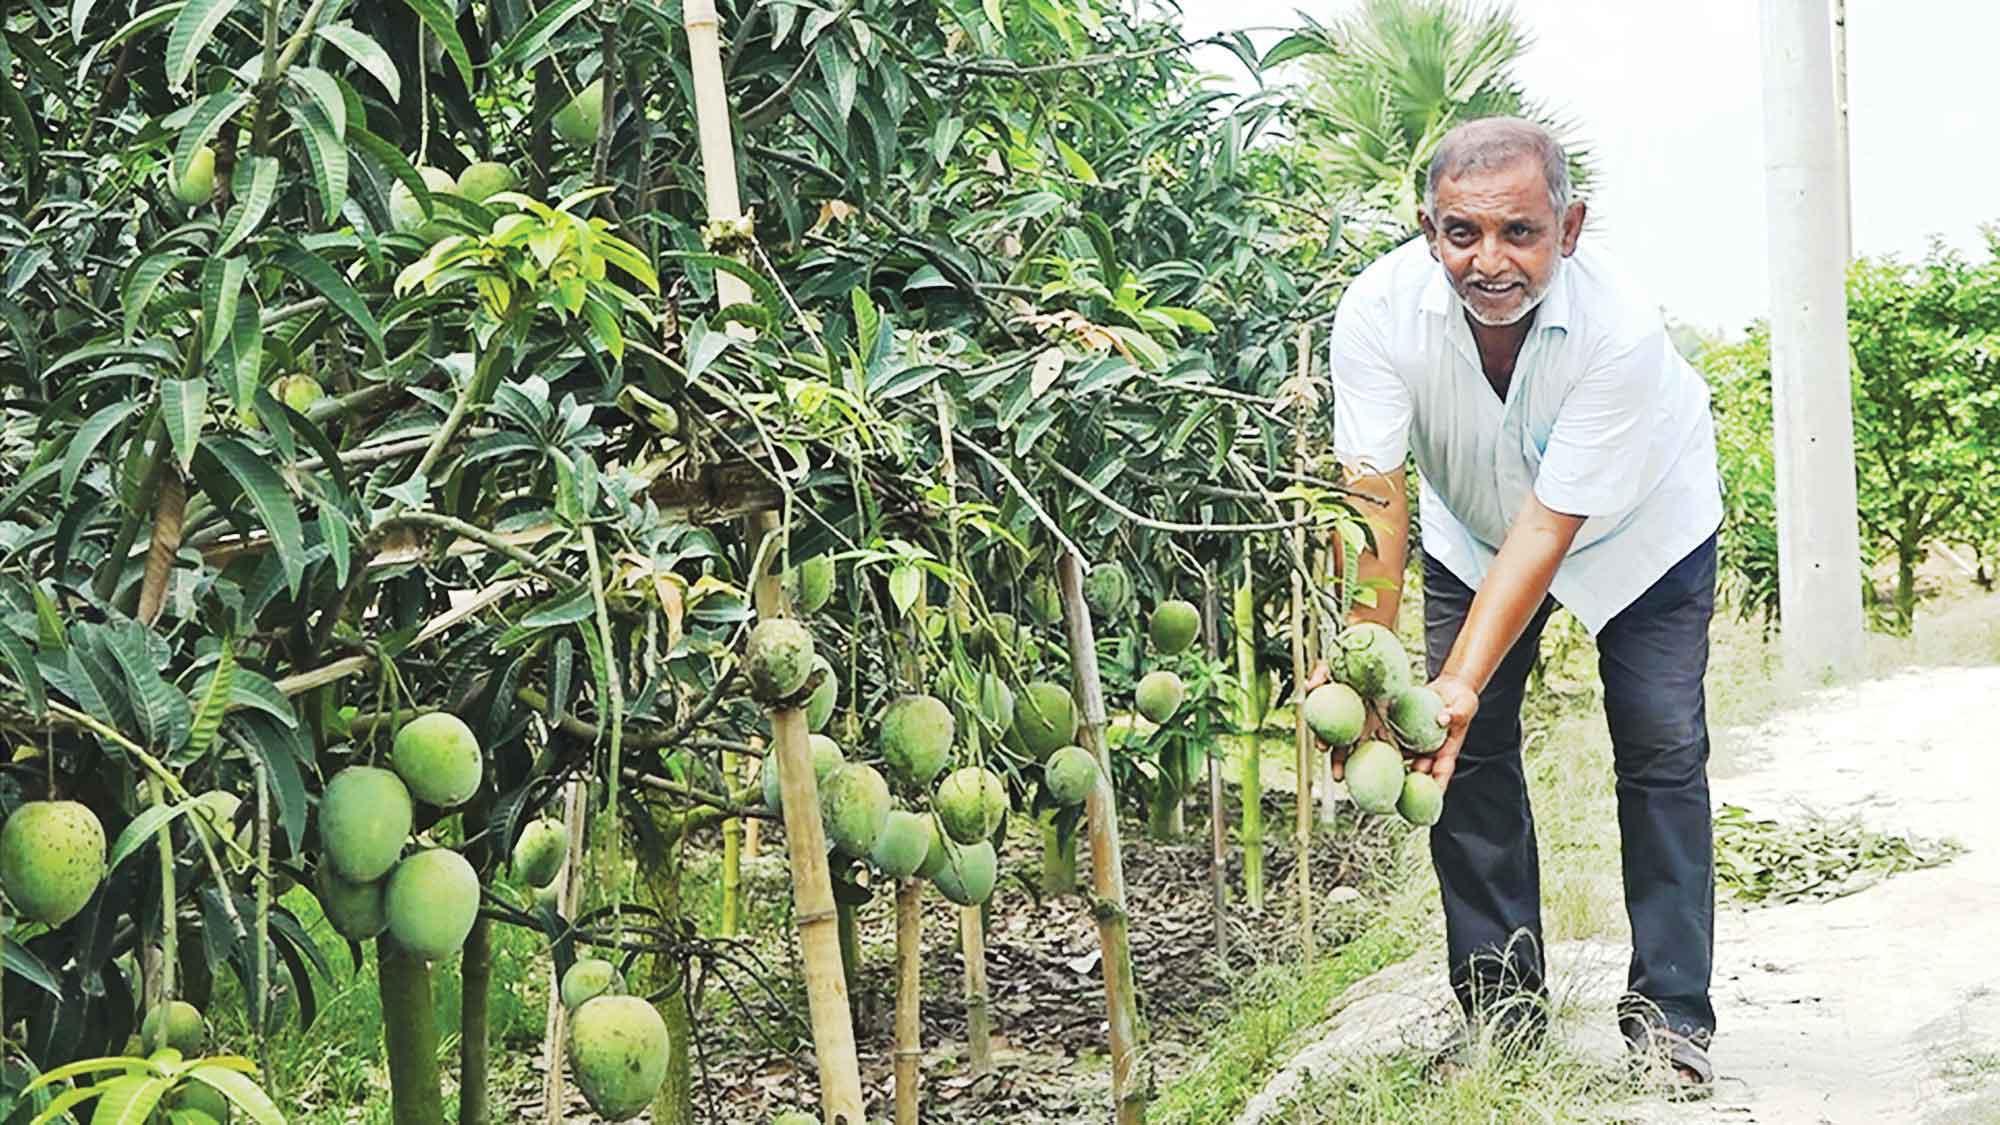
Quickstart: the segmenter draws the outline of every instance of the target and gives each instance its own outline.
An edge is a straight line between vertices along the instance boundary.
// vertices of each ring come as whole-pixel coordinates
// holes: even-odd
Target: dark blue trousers
[[[1641,1019],[1706,1039],[1716,1022],[1709,994],[1713,953],[1714,885],[1704,682],[1716,576],[1715,540],[1711,536],[1609,623],[1597,637],[1605,707],[1613,746],[1624,887],[1634,949],[1620,1015],[1629,1036]],[[1482,693],[1430,844],[1442,893],[1452,984],[1468,1015],[1489,1013],[1503,1000],[1545,993],[1537,848],[1522,761],[1521,703],[1541,632],[1554,603],[1546,600]],[[1426,649],[1432,677],[1440,671],[1465,620],[1475,592],[1428,555],[1424,559]]]

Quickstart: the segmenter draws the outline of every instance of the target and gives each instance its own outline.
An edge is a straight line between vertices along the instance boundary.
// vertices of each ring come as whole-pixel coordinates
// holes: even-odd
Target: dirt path
[[[1713,1054],[1719,1074],[1715,1099],[1700,1108],[1637,1104],[1620,1108],[1622,1119],[1652,1122],[1728,1122],[1736,1125],[2000,1122],[2000,848],[2000,667],[1917,671],[1822,694],[1757,728],[1721,733],[1737,769],[1714,778],[1714,801],[1744,806],[1757,816],[1785,819],[1807,809],[1833,815],[1857,814],[1873,829],[1956,839],[1967,851],[1943,867],[1897,875],[1858,894],[1825,903],[1722,910],[1718,916],[1715,995],[1720,1027]],[[1362,984],[1311,1045],[1248,1108],[1238,1122],[1262,1121],[1279,1109],[1307,1073],[1327,1075],[1361,1054],[1436,1041],[1449,1006],[1440,963],[1422,960],[1393,968]],[[1610,1014],[1622,982],[1626,950],[1621,942],[1561,942],[1550,950],[1551,980],[1565,1013],[1564,1034],[1613,1066],[1621,1049]]]

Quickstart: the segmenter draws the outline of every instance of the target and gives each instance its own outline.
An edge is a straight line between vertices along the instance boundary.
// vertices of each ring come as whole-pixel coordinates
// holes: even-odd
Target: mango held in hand
[[[977,906],[986,901],[992,893],[997,877],[997,854],[991,842],[983,839],[971,844],[959,844],[945,837],[943,841],[943,859],[931,878],[942,894],[950,901],[961,906]]]
[[[1429,773],[1411,772],[1405,775],[1402,791],[1396,806],[1398,813],[1413,826],[1426,827],[1436,824],[1443,814],[1444,790]]]
[[[776,618],[761,622],[751,631],[746,650],[746,666],[753,693],[761,702],[772,703],[784,701],[795,695],[804,687],[814,667],[813,641],[808,631],[795,620]]]
[[[1076,736],[1077,718],[1073,697],[1066,687],[1046,681],[1038,681],[1027,685],[1016,705],[1011,733],[1025,750],[1038,760],[1044,760],[1056,750],[1073,742]]]
[[[552,884],[560,872],[566,857],[569,839],[567,827],[561,820],[543,817],[530,822],[523,831],[513,850],[512,863],[515,876],[531,888],[542,888]]]
[[[413,811],[410,795],[404,782],[390,770],[364,766],[351,766],[338,772],[326,785],[321,801],[318,824],[323,856],[343,879],[357,883],[369,883],[381,878],[396,864],[412,825]]]
[[[440,960],[457,953],[475,924],[481,889],[476,873],[466,859],[448,849],[434,848],[416,854],[398,863],[388,878],[385,907],[391,936],[410,953],[428,960]]]
[[[1004,783],[992,771],[979,767],[965,767],[947,776],[937,791],[933,804],[945,832],[957,843],[969,845],[990,837],[1004,819],[1009,806]]]
[[[929,815],[898,809],[890,812],[869,856],[871,862],[876,868],[892,878],[904,878],[916,874],[930,855],[937,832],[933,818]]]
[[[1345,780],[1350,797],[1359,808],[1374,815],[1386,815],[1395,811],[1403,791],[1405,772],[1404,760],[1396,747],[1378,740],[1361,742],[1347,757],[1344,769]]]
[[[469,727],[455,716],[445,712],[433,712],[416,718],[398,730],[391,754],[392,766],[414,797],[438,808],[454,808],[472,797],[478,789],[483,776],[483,760],[479,742]]]
[[[1184,600],[1169,600],[1156,607],[1149,621],[1148,630],[1149,640],[1154,648],[1165,655],[1174,655],[1186,650],[1192,643],[1201,626],[1199,612],[1193,604]]]
[[[868,857],[885,826],[891,809],[891,800],[887,785],[879,772],[864,763],[850,763],[833,772],[819,791],[821,813],[828,838],[842,854],[857,858]]]
[[[71,801],[36,801],[19,806],[0,830],[0,885],[21,916],[56,927],[76,916],[89,901],[106,875],[106,840],[100,820],[87,806]]]
[[[1387,708],[1387,719],[1396,736],[1412,749],[1420,753],[1431,753],[1440,748],[1446,740],[1447,730],[1438,720],[1444,711],[1444,703],[1440,696],[1428,686],[1409,686],[1391,696]]]
[[[573,1013],[568,1052],[573,1075],[587,1102],[599,1115],[615,1122],[637,1117],[649,1107],[665,1079],[669,1062],[670,1036],[661,1014],[646,1000],[631,996],[599,996],[584,1003]]]
[[[930,695],[911,694],[899,697],[886,708],[881,721],[880,742],[886,763],[899,779],[914,786],[928,787],[949,761],[955,736],[955,723],[950,709],[941,701]]]
[[[1061,805],[1072,806],[1083,803],[1099,777],[1099,769],[1096,761],[1089,751],[1077,746],[1069,746],[1056,751],[1043,766],[1045,787],[1051,798]]]
[[[143,1051],[150,1055],[166,1047],[174,1048],[187,1060],[202,1055],[207,1039],[207,1027],[201,1010],[186,1001],[174,1000],[150,1010],[142,1021],[140,1033]]]
[[[624,978],[612,962],[599,958],[579,958],[562,976],[559,986],[560,998],[566,1009],[573,1011],[590,1000],[602,995],[622,993],[626,987]]]
[[[1345,747],[1352,745],[1360,736],[1366,721],[1365,704],[1359,694],[1345,684],[1336,682],[1323,684],[1309,692],[1304,701],[1304,716],[1308,725],[1319,739],[1330,746]]]
[[[1137,710],[1154,724],[1164,724],[1177,712],[1185,699],[1185,686],[1175,673],[1165,670],[1156,670],[1142,678],[1135,691]]]
[[[1338,634],[1331,669],[1334,678],[1350,687],[1365,699],[1380,699],[1408,685],[1410,677],[1409,656],[1394,632],[1378,623],[1366,622],[1348,626]]]

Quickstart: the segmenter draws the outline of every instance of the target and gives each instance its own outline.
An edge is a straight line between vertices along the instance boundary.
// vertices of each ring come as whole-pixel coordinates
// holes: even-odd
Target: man
[[[1431,850],[1443,897],[1452,983],[1467,1016],[1535,1037],[1545,1021],[1537,852],[1522,762],[1521,701],[1542,626],[1558,601],[1596,637],[1614,757],[1625,894],[1634,948],[1620,1023],[1637,1060],[1655,1060],[1680,1094],[1699,1097],[1711,1085],[1713,877],[1704,688],[1721,498],[1706,386],[1671,346],[1658,313],[1597,251],[1578,247],[1586,206],[1572,197],[1564,150],[1543,128],[1519,119],[1491,118],[1464,124],[1445,137],[1429,169],[1419,238],[1380,259],[1354,282],[1340,303],[1331,344],[1337,452],[1362,466],[1353,487],[1367,496],[1377,544],[1361,558],[1359,579],[1378,584],[1378,600],[1356,616],[1394,626],[1409,533],[1404,461],[1412,452],[1420,475],[1426,647],[1431,684],[1445,702],[1446,743],[1416,764],[1446,786],[1443,816],[1431,831]],[[1472,1042],[1467,1025],[1443,1059]]]

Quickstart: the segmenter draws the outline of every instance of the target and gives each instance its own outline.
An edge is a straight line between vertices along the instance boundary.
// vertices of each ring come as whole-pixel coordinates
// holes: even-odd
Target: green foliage
[[[1827,900],[1855,893],[1899,872],[1925,868],[1948,862],[1964,849],[1954,842],[1907,837],[1867,829],[1856,817],[1833,818],[1812,814],[1790,824],[1752,816],[1740,806],[1722,805],[1715,818],[1716,886],[1746,903],[1769,904]]]
[[[1895,583],[1883,616],[1892,628],[1907,630],[1916,605],[1916,569],[1936,543],[1990,543],[2000,499],[2000,379],[1995,376],[1995,344],[2000,341],[2000,261],[1991,245],[1978,261],[1938,246],[1915,265],[1892,258],[1860,259],[1850,269],[1848,299],[1858,496],[1865,557],[1894,563]],[[1708,345],[1699,360],[1713,390],[1726,503],[1720,562],[1741,613],[1772,619],[1778,609],[1769,330],[1760,323],[1740,342]]]

